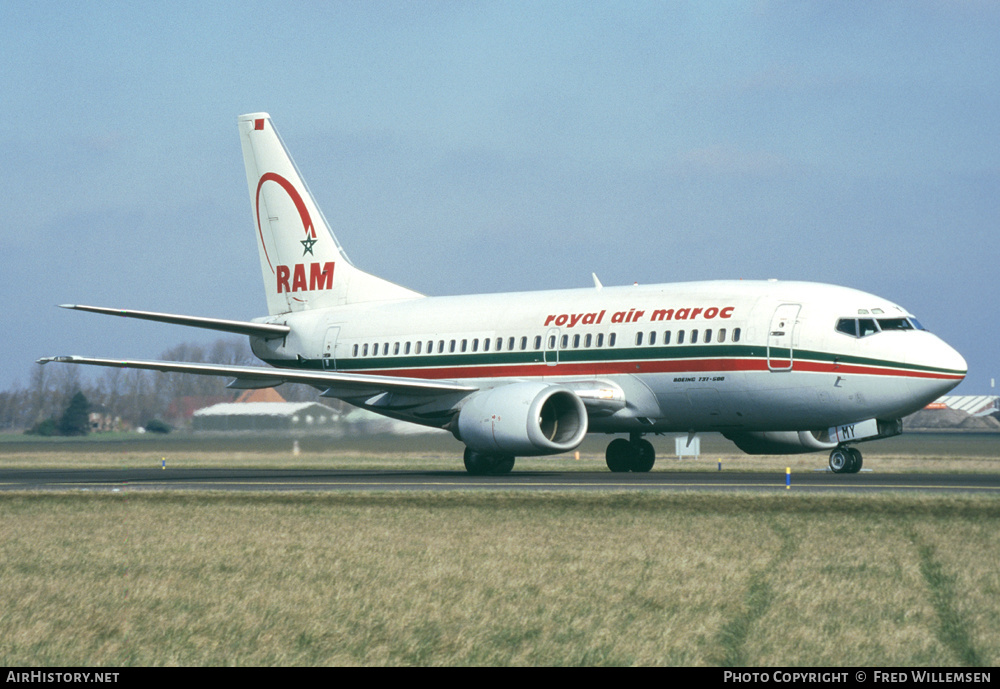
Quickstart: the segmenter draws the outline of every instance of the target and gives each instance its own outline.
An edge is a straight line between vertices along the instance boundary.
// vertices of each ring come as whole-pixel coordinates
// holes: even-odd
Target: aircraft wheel
[[[632,446],[630,442],[623,438],[618,438],[610,442],[606,451],[606,462],[608,467],[612,472],[619,473],[627,472],[630,470],[631,458],[633,454]]]
[[[854,464],[853,458],[849,450],[846,448],[837,447],[830,453],[829,462],[830,469],[835,473],[849,473],[852,465]]]
[[[515,463],[515,457],[508,455],[496,455],[475,451],[467,447],[464,453],[464,463],[468,473],[475,476],[496,475],[502,475],[510,473]]]
[[[468,473],[475,476],[486,475],[489,467],[488,455],[477,452],[467,447],[464,453],[464,463]]]
[[[850,473],[858,473],[861,469],[863,464],[863,460],[861,452],[855,448],[847,448],[851,455],[852,461],[850,471]]]
[[[510,455],[500,455],[495,458],[491,473],[493,475],[505,475],[511,472],[515,463],[515,457]]]
[[[639,439],[637,442],[630,443],[632,452],[630,464],[630,469],[632,472],[643,473],[648,472],[652,469],[655,462],[655,450],[651,443],[644,439]]]

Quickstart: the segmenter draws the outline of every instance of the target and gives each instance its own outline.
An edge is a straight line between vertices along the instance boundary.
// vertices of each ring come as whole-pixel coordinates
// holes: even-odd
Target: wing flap
[[[36,360],[40,364],[55,362],[192,374],[231,377],[235,379],[229,387],[271,387],[285,383],[300,383],[337,391],[337,396],[367,395],[373,391],[406,393],[416,395],[433,395],[451,393],[466,393],[476,391],[476,387],[445,381],[362,374],[352,374],[333,371],[306,371],[290,369],[222,365],[199,363],[160,361],[103,359],[78,356],[56,356]]]

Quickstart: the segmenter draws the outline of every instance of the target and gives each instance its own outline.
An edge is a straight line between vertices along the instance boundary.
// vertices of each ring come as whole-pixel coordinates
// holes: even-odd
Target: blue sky
[[[996,293],[1000,207],[1000,5],[992,2],[596,2],[44,3],[0,0],[0,90],[9,116],[0,131],[5,226],[0,238],[5,264],[1,291],[9,324],[0,388],[27,383],[34,358],[57,353],[153,358],[179,341],[213,341],[215,334],[59,310],[53,305],[70,302],[246,319],[266,313],[236,123],[241,112],[268,111],[355,265],[429,295],[588,286],[593,271],[608,285],[727,278],[807,279],[851,286],[898,301],[967,357],[971,373],[957,392],[989,393],[990,377],[1000,378]]]

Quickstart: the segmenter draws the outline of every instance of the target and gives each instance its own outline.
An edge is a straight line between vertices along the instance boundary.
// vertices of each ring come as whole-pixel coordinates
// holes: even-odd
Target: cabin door
[[[322,356],[322,368],[326,370],[336,370],[336,344],[339,334],[340,326],[333,326],[328,328],[324,342]]]
[[[789,371],[793,369],[795,333],[797,318],[801,305],[797,304],[781,304],[777,308],[772,317],[768,334],[767,359],[769,371]]]

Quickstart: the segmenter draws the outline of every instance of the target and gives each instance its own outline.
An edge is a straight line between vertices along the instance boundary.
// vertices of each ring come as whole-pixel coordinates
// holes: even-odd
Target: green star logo
[[[314,255],[313,250],[313,246],[318,240],[307,237],[306,239],[301,241],[304,247],[303,257],[307,254]]]

